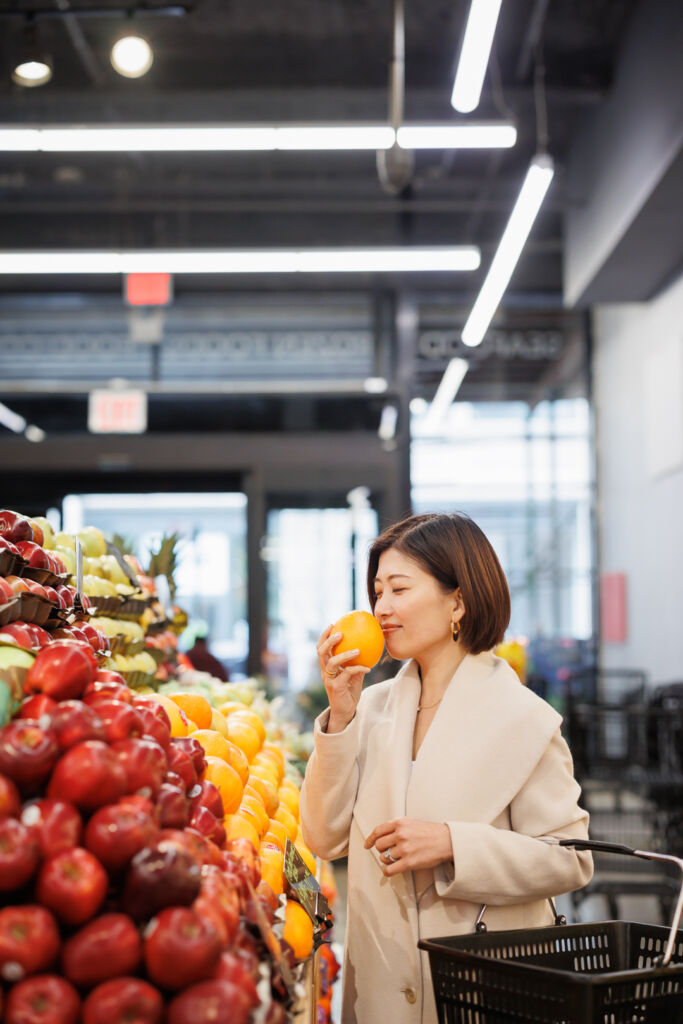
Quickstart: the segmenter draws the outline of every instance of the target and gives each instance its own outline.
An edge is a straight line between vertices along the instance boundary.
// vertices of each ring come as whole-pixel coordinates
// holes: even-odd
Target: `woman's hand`
[[[380,855],[385,876],[390,877],[405,871],[432,868],[443,862],[453,860],[453,854],[450,831],[445,823],[428,822],[409,818],[401,818],[378,825],[365,840],[365,848],[370,849],[374,846]]]
[[[354,717],[361,692],[364,677],[371,669],[361,666],[349,666],[345,663],[359,655],[359,649],[354,649],[335,656],[331,653],[342,637],[342,633],[330,633],[333,627],[329,626],[322,634],[318,642],[317,650],[323,683],[329,700],[330,710],[327,733],[342,732]]]

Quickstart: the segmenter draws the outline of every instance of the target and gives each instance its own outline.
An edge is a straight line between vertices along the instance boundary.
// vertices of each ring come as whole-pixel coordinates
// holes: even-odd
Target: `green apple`
[[[54,539],[55,547],[58,548],[63,547],[75,552],[75,537],[72,535],[64,532],[60,532],[55,535]]]
[[[47,550],[53,550],[55,546],[55,537],[53,529],[48,519],[44,517],[35,517],[31,520],[31,523],[35,523],[39,526],[43,533],[43,548]]]
[[[102,531],[95,527],[91,526],[87,526],[78,532],[78,539],[80,540],[84,555],[90,558],[95,558],[106,554],[106,541]]]
[[[23,668],[31,668],[36,656],[23,649],[9,645],[0,645],[0,669],[6,669],[15,666]]]
[[[62,545],[56,545],[54,551],[64,564],[66,571],[71,575],[75,575],[76,569],[75,550]]]
[[[100,564],[106,577],[114,583],[131,585],[129,579],[116,558],[112,555],[103,555],[100,559]]]

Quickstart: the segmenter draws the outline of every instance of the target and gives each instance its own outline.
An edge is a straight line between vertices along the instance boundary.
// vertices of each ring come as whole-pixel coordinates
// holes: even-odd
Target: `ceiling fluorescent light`
[[[464,113],[472,112],[478,106],[502,0],[471,0],[471,4],[451,97],[451,104],[458,111]]]
[[[424,418],[420,432],[425,434],[438,433],[450,406],[457,394],[468,369],[468,362],[464,359],[455,357],[450,360]]]
[[[179,152],[389,150],[396,142],[405,149],[508,148],[516,143],[516,128],[509,121],[487,123],[402,125],[397,133],[388,125],[349,124],[283,125],[148,125],[74,126],[18,128],[12,125],[0,126],[0,151],[49,152]]]
[[[509,282],[554,175],[553,161],[548,155],[540,154],[533,159],[489,270],[462,332],[463,344],[473,347],[481,343]]]
[[[2,403],[0,403],[0,424],[6,427],[10,430],[16,433],[21,433],[27,428],[27,422],[24,417],[16,413]]]
[[[479,248],[471,246],[452,247],[363,249],[297,250],[155,251],[67,251],[0,252],[0,274],[29,275],[48,274],[94,274],[165,273],[180,274],[209,273],[363,273],[382,272],[467,271],[476,270],[480,263]]]
[[[398,418],[398,409],[392,404],[387,404],[382,408],[378,430],[378,435],[381,440],[386,442],[391,440],[395,437]]]
[[[515,145],[517,137],[516,127],[508,123],[472,123],[464,125],[404,125],[397,130],[397,141],[400,146],[407,149],[472,148],[510,148]]]

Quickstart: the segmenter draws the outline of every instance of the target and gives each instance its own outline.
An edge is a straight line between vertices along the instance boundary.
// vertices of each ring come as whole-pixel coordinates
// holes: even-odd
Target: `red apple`
[[[26,678],[26,691],[46,693],[57,700],[66,700],[80,697],[86,686],[94,676],[95,668],[80,644],[68,641],[56,641],[40,651]]]
[[[132,858],[126,877],[123,898],[123,908],[137,921],[147,920],[160,910],[169,906],[186,906],[191,904],[200,892],[200,865],[193,854],[175,842],[163,839],[143,849]]]
[[[145,932],[144,955],[147,973],[151,980],[162,987],[175,990],[180,989],[211,976],[215,970],[221,953],[221,941],[214,927],[189,907],[172,906],[160,912],[149,924]]]
[[[180,737],[172,739],[172,745],[177,746],[189,753],[199,779],[206,768],[206,763],[205,752],[198,740],[189,736],[187,737]]]
[[[14,543],[7,539],[5,535],[0,532],[0,552],[5,550],[17,556],[19,555],[18,549]]]
[[[233,864],[236,863],[238,873],[245,873],[253,887],[256,888],[261,878],[261,869],[260,860],[250,840],[243,838],[236,838],[227,841],[225,845],[225,853],[233,858]]]
[[[135,793],[140,791],[154,799],[158,793],[167,770],[166,754],[161,746],[152,739],[138,738],[129,738],[113,743],[111,748],[117,755],[126,772],[127,778],[127,792]]]
[[[233,982],[216,979],[194,985],[175,997],[168,1006],[167,1024],[247,1024],[250,1012],[250,997],[239,989]]]
[[[31,567],[43,569],[49,568],[47,556],[45,551],[39,544],[34,541],[28,540],[17,542],[17,547],[21,555]]]
[[[94,695],[84,700],[96,713],[102,724],[105,739],[110,743],[125,739],[141,737],[143,732],[143,726],[142,721],[136,709],[128,703],[110,698],[106,699]]]
[[[126,868],[133,857],[140,851],[154,842],[158,834],[158,828],[150,814],[139,808],[128,804],[124,801],[101,808],[93,814],[87,826],[85,836],[85,845],[111,874],[115,874]]]
[[[98,985],[87,997],[83,1006],[83,1024],[161,1024],[164,1009],[162,996],[152,985],[141,979],[130,977],[118,977]]]
[[[39,845],[31,836],[27,828],[13,816],[0,819],[0,892],[6,893],[21,887],[32,877],[37,868],[39,860]]]
[[[28,593],[29,591],[28,581],[24,578],[16,575],[9,575],[4,578],[11,587],[14,594],[17,595],[23,593]]]
[[[101,915],[88,923],[65,942],[62,954],[63,972],[70,981],[80,987],[90,987],[110,979],[134,973],[139,965],[142,954],[142,943],[136,926],[130,918],[120,912]]]
[[[208,780],[204,780],[191,790],[188,795],[193,806],[201,805],[209,809],[213,815],[222,821],[225,813],[220,792],[216,786]]]
[[[82,810],[91,811],[115,801],[124,794],[126,787],[126,773],[115,753],[104,743],[99,741],[85,741],[70,748],[59,760],[56,765],[48,786],[48,796],[72,802]]]
[[[21,812],[21,821],[38,844],[41,856],[46,859],[79,846],[83,832],[83,824],[79,813],[72,804],[48,798],[41,798],[25,805]]]
[[[0,771],[14,781],[22,793],[29,792],[41,784],[51,772],[58,756],[58,747],[54,736],[37,721],[28,719],[19,719],[10,722],[0,730]]]
[[[108,889],[108,876],[99,861],[86,849],[76,847],[57,854],[44,862],[38,874],[36,886],[36,895],[41,904],[51,910],[64,924],[79,925],[92,918],[102,905]]]
[[[48,631],[34,623],[27,623],[26,626],[31,636],[33,648],[42,648],[53,642],[52,636]]]
[[[235,950],[224,950],[221,955],[214,977],[221,980],[231,982],[249,998],[251,1008],[256,1007],[260,1002],[256,987],[253,966],[254,957],[245,951]]]
[[[60,555],[55,552],[49,551],[49,557],[51,564],[50,568],[54,573],[56,575],[63,575],[67,572],[65,564]]]
[[[135,710],[142,720],[143,726],[143,735],[154,740],[166,751],[169,747],[171,740],[170,730],[164,725],[163,721],[150,710],[144,707],[137,707]]]
[[[226,833],[222,818],[218,819],[205,805],[197,804],[193,809],[191,815],[189,825],[214,842],[219,846],[224,845],[226,838]]]
[[[33,637],[28,625],[22,621],[18,620],[1,626],[0,634],[10,642],[14,642],[23,649],[30,650],[33,646]]]
[[[6,540],[16,544],[17,542],[26,540],[30,541],[33,540],[33,530],[29,522],[26,518],[15,512],[10,510],[2,510],[0,513],[0,535],[4,536]]]
[[[65,700],[56,705],[55,709],[50,714],[49,727],[62,751],[66,750],[78,743],[90,740],[105,740],[105,730],[96,710],[79,700]]]
[[[168,729],[170,734],[171,728],[171,724],[167,713],[159,701],[149,696],[133,694],[133,705],[137,708],[147,708],[153,712],[155,716],[159,718]]]
[[[186,750],[179,746],[172,740],[166,753],[167,755],[168,769],[180,776],[187,792],[188,792],[197,784],[198,776],[190,753]]]
[[[73,607],[74,601],[74,595],[71,588],[67,585],[63,584],[58,584],[55,588],[61,607],[66,610]]]
[[[37,721],[44,715],[50,715],[53,710],[57,707],[57,702],[52,698],[43,694],[37,694],[30,697],[24,698],[17,713],[17,718],[26,718],[33,719]]]
[[[0,774],[0,819],[7,817],[18,817],[21,809],[21,802],[18,790],[12,780],[4,775]]]
[[[163,828],[174,828],[181,829],[189,823],[191,806],[183,788],[164,782],[160,788],[156,803],[159,825]]]
[[[10,906],[0,910],[0,975],[5,981],[14,982],[21,980],[25,976],[49,969],[59,952],[60,942],[57,924],[52,914],[46,909],[37,905],[25,905],[21,906]]]
[[[41,974],[26,979],[13,986],[8,995],[5,1019],[5,1024],[77,1024],[80,1017],[80,998],[76,990],[69,982],[55,974]]]
[[[90,683],[84,692],[83,699],[88,704],[94,705],[104,700],[116,700],[132,705],[132,692],[122,679],[121,683],[114,681],[100,681],[97,677],[101,674],[98,672],[94,681]]]
[[[27,591],[44,600],[48,599],[45,589],[43,585],[31,579],[27,578],[25,581],[26,583]]]
[[[14,598],[15,594],[10,584],[6,580],[4,576],[0,576],[0,605],[7,603]]]

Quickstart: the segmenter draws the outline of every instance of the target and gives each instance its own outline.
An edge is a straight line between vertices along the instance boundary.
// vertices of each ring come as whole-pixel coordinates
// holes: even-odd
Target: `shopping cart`
[[[683,910],[683,881],[671,928],[618,921],[473,934],[419,941],[419,947],[428,952],[440,1024],[631,1024],[683,1024],[683,932],[677,931]],[[683,876],[683,860],[669,855],[632,849],[615,843],[568,839],[553,842],[580,850],[622,854],[677,865]]]

